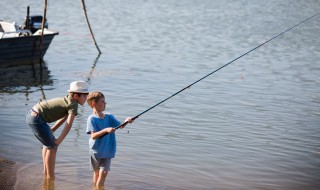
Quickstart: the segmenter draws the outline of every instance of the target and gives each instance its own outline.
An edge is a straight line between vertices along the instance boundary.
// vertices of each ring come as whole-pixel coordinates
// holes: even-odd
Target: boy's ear
[[[75,94],[74,93],[73,98],[77,100],[79,97],[79,95],[77,94]]]
[[[95,107],[96,106],[96,102],[92,101],[92,107]]]

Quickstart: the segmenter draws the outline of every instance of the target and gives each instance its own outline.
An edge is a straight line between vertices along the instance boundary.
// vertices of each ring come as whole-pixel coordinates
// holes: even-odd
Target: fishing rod
[[[239,59],[250,53],[273,40],[284,34],[300,25],[305,22],[315,17],[320,14],[320,11],[312,16],[304,20],[288,29],[278,34],[261,44],[255,47],[243,54],[229,62],[224,65],[213,71],[201,78],[185,87],[168,97],[152,106],[139,114],[133,117],[132,120],[134,120],[136,119],[147,112],[158,106],[164,102],[168,100],[194,85],[199,82],[213,74],[218,71],[234,62]],[[128,121],[125,122],[119,125],[115,128],[116,130],[129,123],[128,122]]]

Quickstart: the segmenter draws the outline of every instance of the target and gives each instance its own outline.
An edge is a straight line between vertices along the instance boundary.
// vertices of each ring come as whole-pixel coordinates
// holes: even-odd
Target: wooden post
[[[27,6],[27,11],[26,22],[25,20],[26,24],[25,28],[26,27],[25,29],[29,30],[30,28],[29,18],[30,8],[31,7]]]
[[[101,52],[97,44],[93,33],[91,27],[87,16],[85,3],[84,0],[82,0],[82,4],[84,12],[85,18],[91,34],[92,38],[99,53],[100,56]]]
[[[40,44],[39,50],[40,48],[40,63],[42,63],[43,57],[43,40],[44,28],[46,17],[47,1],[48,0],[44,0],[44,9],[42,21],[41,32],[40,42],[39,46]]]

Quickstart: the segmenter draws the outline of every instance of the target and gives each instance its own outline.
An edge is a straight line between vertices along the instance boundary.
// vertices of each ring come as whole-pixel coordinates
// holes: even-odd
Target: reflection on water
[[[102,54],[98,54],[98,55],[94,61],[93,65],[92,65],[91,69],[87,78],[87,79],[86,83],[87,82],[90,84],[92,77],[92,76],[94,72],[99,59],[101,55]]]
[[[54,190],[55,181],[51,179],[46,179],[44,178],[42,183],[42,187],[41,190]]]
[[[1,68],[0,73],[0,93],[24,93],[27,98],[28,94],[33,92],[30,87],[39,87],[35,89],[42,91],[42,99],[46,99],[43,88],[46,85],[52,85],[53,81],[50,77],[50,72],[45,61],[41,63],[25,64],[12,66],[12,67]]]
[[[93,76],[93,72],[94,73],[99,59],[101,54],[98,54],[96,58],[95,58],[91,67],[88,75],[86,79],[86,83],[87,81],[90,85]],[[79,146],[79,139],[81,135],[83,126],[82,125],[78,125],[74,124],[75,136],[73,137],[75,146]],[[84,117],[79,117],[78,115],[77,119],[78,123],[82,123],[80,124],[86,123],[86,118]],[[78,111],[80,114],[80,115],[84,112],[84,108],[83,106],[79,106]]]

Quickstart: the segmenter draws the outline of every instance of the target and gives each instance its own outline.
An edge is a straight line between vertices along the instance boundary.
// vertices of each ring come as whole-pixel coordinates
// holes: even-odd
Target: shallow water
[[[254,189],[276,190],[281,189],[320,189],[320,108],[320,63],[320,16],[317,16],[258,49],[145,114],[128,127],[117,132],[118,150],[106,183],[109,189]],[[121,120],[139,113],[244,53],[319,11],[320,1],[255,1],[163,0],[158,1],[146,0],[131,1],[125,0],[87,1],[87,11],[97,42],[103,54],[99,57],[89,34],[82,11],[81,1],[49,1],[47,16],[50,28],[61,33],[55,37],[45,56],[45,64],[41,65],[0,68],[0,120],[1,138],[0,155],[17,162],[19,166],[16,189],[40,189],[42,182],[41,146],[25,123],[24,113],[41,99],[47,99],[66,95],[71,80],[84,80],[90,82],[90,91],[100,90],[107,96],[107,110]],[[92,112],[88,106],[80,107],[80,112],[68,136],[59,148],[56,167],[55,189],[92,189],[88,152],[88,136],[85,132],[87,116]],[[31,14],[42,14],[43,2],[25,1],[13,2],[6,0],[0,2],[1,11],[0,19],[22,22],[27,5],[31,4]]]

